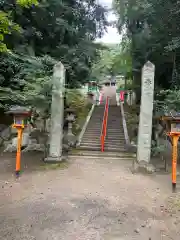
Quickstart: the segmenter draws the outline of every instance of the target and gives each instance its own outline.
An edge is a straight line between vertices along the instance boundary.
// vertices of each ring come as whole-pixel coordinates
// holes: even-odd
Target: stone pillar
[[[141,101],[139,125],[138,140],[137,158],[137,162],[141,164],[142,162],[144,165],[148,165],[150,161],[151,149],[151,145],[152,125],[153,108],[154,90],[154,81],[155,67],[152,63],[148,61],[144,66],[142,70],[141,89]]]
[[[49,150],[48,155],[45,161],[52,162],[58,162],[62,160],[62,149],[63,133],[64,113],[64,102],[65,82],[65,69],[62,63],[58,62],[54,67],[53,76],[52,98],[51,111],[51,125],[50,129],[49,146]]]

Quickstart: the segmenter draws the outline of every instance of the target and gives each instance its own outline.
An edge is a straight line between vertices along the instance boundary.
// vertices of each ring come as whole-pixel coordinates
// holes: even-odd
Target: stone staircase
[[[121,115],[119,106],[110,105],[109,108],[108,120],[107,127],[107,134],[105,142],[105,152],[125,152],[125,143],[123,129]],[[90,120],[88,125],[81,142],[79,149],[85,150],[96,151],[100,151],[101,149],[101,145],[100,140],[102,124],[104,112],[104,105],[99,105],[101,106],[96,106]]]
[[[118,152],[124,152],[126,151],[125,146],[125,141],[122,123],[121,111],[119,106],[110,105],[109,108],[108,116],[107,129],[107,133],[105,143],[105,151]]]
[[[73,151],[69,153],[69,158],[78,157],[85,159],[93,158],[96,159],[106,159],[110,160],[115,159],[131,160],[135,158],[135,154],[128,151],[127,152],[126,148],[123,125],[122,124],[121,107],[117,106],[116,97],[116,87],[103,87],[102,94],[103,92],[103,97],[101,105],[95,107],[84,134],[80,143],[77,148]],[[105,103],[108,96],[109,100],[109,110],[106,135],[104,152],[101,152],[101,135],[102,123],[104,115]]]
[[[100,139],[102,123],[103,119],[104,111],[104,105],[99,105],[101,106],[95,106],[95,108],[92,115],[82,139],[79,149],[85,150],[89,150],[100,151]]]

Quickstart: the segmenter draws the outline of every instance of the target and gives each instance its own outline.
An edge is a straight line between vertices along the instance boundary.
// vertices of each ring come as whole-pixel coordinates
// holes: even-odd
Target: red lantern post
[[[14,119],[14,124],[13,122],[12,127],[17,129],[18,139],[17,147],[16,162],[16,166],[15,173],[17,177],[19,176],[21,168],[21,148],[22,140],[23,130],[27,127],[28,121],[28,119],[31,115],[31,111],[26,109],[22,107],[13,107],[15,108],[11,108],[10,111],[7,112],[7,114],[9,114],[13,115]]]
[[[177,167],[177,150],[178,142],[180,135],[180,117],[178,116],[172,117],[174,116],[165,116],[161,118],[165,123],[166,129],[166,134],[172,138],[172,191],[175,192],[176,190]]]

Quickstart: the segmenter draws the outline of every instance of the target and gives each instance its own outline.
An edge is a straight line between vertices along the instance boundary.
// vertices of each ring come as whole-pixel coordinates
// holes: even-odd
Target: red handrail
[[[105,106],[103,119],[101,133],[101,152],[104,152],[104,145],[106,136],[107,126],[108,117],[109,103],[109,99],[107,96]]]

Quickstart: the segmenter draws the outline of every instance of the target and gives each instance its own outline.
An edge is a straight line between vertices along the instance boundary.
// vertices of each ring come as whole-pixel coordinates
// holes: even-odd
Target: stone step
[[[124,160],[131,160],[135,159],[136,155],[134,154],[133,156],[133,154],[131,155],[124,152],[125,153],[112,152],[108,152],[92,151],[79,151],[77,152],[70,152],[68,156],[71,159],[76,158],[78,155],[78,157],[86,159],[87,158],[94,158],[92,159],[102,158],[103,160],[105,159],[109,159],[110,157],[110,160],[116,159],[121,160],[121,159]]]
[[[88,127],[86,130],[86,132],[90,131],[94,131],[93,132],[101,130],[102,126],[98,127],[94,127],[96,126],[92,127]]]
[[[115,145],[113,146],[119,145],[117,146],[122,145],[126,144],[125,143],[125,141],[121,142],[117,140],[117,141],[112,142],[112,141],[105,140],[105,144],[110,145]]]
[[[118,123],[122,122],[119,116],[115,116],[112,118],[108,118],[108,123],[114,122],[116,123],[120,122]]]
[[[108,118],[107,126],[121,125],[122,125],[122,124],[121,120],[120,122],[118,118],[118,121],[113,121],[109,119]]]
[[[118,133],[120,134],[116,133],[117,134],[113,133],[115,134],[111,133],[107,133],[106,136],[107,137],[112,138],[117,137],[124,138],[124,134]]]
[[[100,155],[98,156],[104,156],[104,157],[108,155],[108,156],[121,157],[123,158],[124,156],[125,158],[129,157],[133,158],[136,157],[136,154],[127,152],[119,153],[121,152],[107,152],[109,153],[98,151],[87,151],[75,150],[71,150],[73,151],[69,152],[69,155],[79,155],[84,156],[89,155],[96,156]]]
[[[85,138],[94,140],[95,138],[99,138],[100,140],[101,132],[96,132],[98,133],[85,133],[83,137],[84,140]]]
[[[91,117],[89,124],[92,122],[95,122],[100,123],[104,120],[103,119],[101,115],[96,117]]]
[[[105,143],[104,147],[105,145],[105,149],[106,147],[109,148],[114,148],[118,149],[125,148],[125,144],[111,144]]]
[[[85,151],[83,150],[92,151],[100,151],[101,149],[101,147],[97,146],[96,147],[86,146],[81,146],[77,149],[81,150]],[[110,152],[108,151],[113,152],[123,152],[121,153],[126,152],[128,151],[124,148],[117,148],[119,149],[115,148],[110,148],[106,147],[105,150],[105,152]]]
[[[115,141],[124,141],[124,136],[119,136],[121,137],[116,138],[113,136],[106,135],[106,140],[114,142]]]
[[[102,125],[102,120],[98,119],[98,120],[91,119],[88,124],[88,126],[90,126],[94,124],[101,125]]]
[[[121,131],[118,129],[111,131],[108,129],[107,128],[107,133],[113,134],[117,133],[115,134],[122,134],[124,132],[122,131]]]
[[[123,128],[122,124],[112,124],[112,126],[108,125],[107,124],[107,129],[111,131],[115,131],[116,130],[120,131],[121,130],[122,132]]]
[[[101,146],[101,142],[98,143],[94,142],[96,143],[92,142],[90,143],[82,142],[80,146],[81,147],[86,147],[90,148],[88,147],[93,148],[100,147]],[[109,148],[114,149],[124,149],[125,147],[125,145],[123,144],[119,145],[121,144],[117,145],[111,145],[106,143],[104,146],[107,148],[105,149],[111,149]]]
[[[118,141],[114,142],[105,140],[105,144],[107,145],[116,146],[122,146],[123,145],[124,146],[125,145],[125,141],[122,142]]]
[[[108,136],[124,136],[124,133],[120,131],[117,130],[116,132],[111,132],[107,131],[106,134]]]
[[[107,135],[108,133],[113,134],[120,134],[124,133],[123,129],[120,129],[119,127],[117,128],[113,129],[115,130],[111,130],[107,129],[106,132],[107,130]]]
[[[118,139],[112,138],[114,139],[108,138],[106,136],[105,141],[107,142],[114,143],[119,142],[117,143],[121,143],[125,142],[125,139],[123,138],[116,138]],[[84,135],[82,139],[83,141],[87,141],[96,142],[100,141],[101,138],[99,134],[99,137],[95,138],[93,138],[93,139],[89,137]]]
[[[124,135],[122,134],[123,135],[118,134],[120,135],[115,134],[117,135],[113,134],[107,134],[106,137],[106,139],[113,140],[118,140],[116,139],[120,140],[124,140]]]
[[[92,122],[93,123],[88,124],[87,129],[90,128],[98,128],[102,126],[102,123]]]
[[[102,121],[100,122],[91,121],[91,123],[90,121],[87,127],[87,128],[92,127],[97,127],[95,126],[99,127],[102,126]]]
[[[122,123],[120,122],[107,122],[107,126],[109,127],[118,126],[122,126]]]
[[[111,134],[107,134],[106,136],[106,140],[111,140],[109,141],[113,140],[111,141],[116,140],[124,140],[124,135],[117,135]]]
[[[82,139],[84,140],[85,139],[91,139],[93,141],[97,139],[100,139],[101,137],[101,132],[98,133],[86,134],[85,133]],[[108,136],[108,137],[106,136],[105,140],[109,142],[124,142],[125,140],[123,136],[122,137],[118,137],[112,136],[113,137]]]
[[[113,141],[108,139],[105,139],[105,142],[109,144],[122,144],[126,141],[123,139],[113,139]]]
[[[100,159],[108,161],[106,160],[114,161],[112,160],[125,161],[133,161],[134,158],[130,157],[124,157],[108,156],[110,155],[106,156],[103,156],[99,155],[95,156],[87,155],[69,155],[68,158],[68,160],[73,160],[77,158],[77,156],[79,160],[87,160],[85,161],[94,159],[96,160]]]
[[[101,133],[100,129],[99,131],[93,132],[86,132],[83,137],[88,136],[88,137],[92,137],[95,138],[93,137],[99,135],[100,138]]]
[[[97,135],[99,135],[100,138],[101,133],[101,129],[97,130],[99,131],[93,131],[85,132],[84,136],[83,137],[87,136],[90,137],[90,136],[94,138],[93,139],[95,138],[92,136]]]
[[[107,124],[107,128],[112,129],[114,129],[118,127],[119,128],[123,128],[123,126],[121,122],[117,122],[119,123],[115,123]]]
[[[103,127],[101,126],[96,126],[92,127],[94,126],[90,127],[88,126],[86,130],[87,131],[92,131],[99,130]]]
[[[106,135],[106,139],[111,140],[124,140],[124,136],[122,135],[108,135],[110,134]]]
[[[85,146],[90,147],[88,146],[93,147],[97,147],[101,146],[101,142],[100,141],[98,142],[92,142],[90,143],[86,142],[82,142],[80,146],[80,147]]]
[[[91,130],[97,130],[102,128],[102,125],[98,125],[94,124],[94,126],[92,125],[93,126],[88,126],[86,130],[86,131]]]
[[[125,144],[125,139],[124,141],[122,140],[118,141],[120,140],[114,141],[105,140],[105,142],[106,144],[117,145]]]
[[[96,147],[100,147],[101,145],[101,143],[99,142],[94,143],[92,142],[82,142],[80,146],[81,147],[85,146],[90,147],[94,147],[92,148]],[[105,143],[104,146],[108,148],[112,148],[115,149],[113,148],[120,149],[125,148],[125,143],[121,144],[116,144],[112,145],[112,144]]]
[[[123,130],[122,129],[118,129],[110,130],[107,128],[106,132],[107,130],[107,134],[124,134]],[[86,130],[86,132],[93,132],[98,131],[102,129],[102,126],[97,127],[97,126],[92,127],[94,126],[90,127],[88,126]]]
[[[88,126],[86,130],[86,131],[91,130],[98,130],[102,128],[102,125],[99,126],[95,125],[93,126]]]
[[[112,145],[119,145],[117,146],[122,145],[126,144],[125,143],[125,141],[118,141],[120,140],[115,141],[111,141],[105,140],[105,144]]]
[[[106,128],[114,130],[115,129],[118,127],[119,129],[123,128],[122,124],[120,123],[113,123],[106,126],[108,127]]]
[[[114,146],[112,145],[117,146],[125,145],[125,141],[113,141],[115,142],[105,140],[105,144],[107,145],[111,145]]]
[[[83,145],[79,145],[81,146],[76,149],[83,150],[85,150],[89,151],[87,150],[94,151],[100,151],[101,147],[99,146],[94,146],[96,147],[92,146],[94,147],[88,146],[84,145],[86,146]]]
[[[100,146],[101,144],[100,140],[98,141],[93,142],[89,140],[90,141],[86,140],[88,141],[82,141],[80,146],[85,145],[96,145]]]
[[[117,123],[119,124],[115,123],[117,124],[107,125],[107,129],[115,130],[116,128],[121,129],[123,129],[123,127],[121,123]]]
[[[117,130],[116,132],[111,132],[107,131],[106,134],[108,136],[113,136],[111,137],[116,136],[124,136],[124,133]]]
[[[91,139],[82,139],[81,145],[85,144],[88,145],[88,144],[93,145],[97,145],[95,144],[99,145],[101,144],[101,143],[100,139],[92,141]],[[120,142],[122,141],[117,141],[111,142],[113,141],[106,141],[105,139],[105,145],[110,146],[115,146],[120,147],[118,146],[123,146],[125,145],[125,141]]]
[[[123,130],[123,126],[120,124],[114,124],[111,126],[107,126],[107,129],[113,131],[114,130],[118,130],[116,129],[120,130]]]
[[[117,122],[119,123],[109,123],[107,124],[107,128],[114,129],[118,127],[119,128],[123,128],[123,126],[121,122]]]

